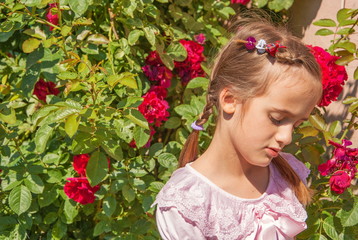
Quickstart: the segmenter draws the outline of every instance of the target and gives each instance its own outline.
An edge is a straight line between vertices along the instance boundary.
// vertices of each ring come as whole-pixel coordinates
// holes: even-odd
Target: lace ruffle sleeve
[[[190,240],[195,239],[200,240],[204,240],[205,238],[201,232],[198,228],[186,222],[180,214],[176,208],[170,208],[169,210],[163,211],[158,207],[156,213],[156,217],[157,227],[162,239],[167,240]]]

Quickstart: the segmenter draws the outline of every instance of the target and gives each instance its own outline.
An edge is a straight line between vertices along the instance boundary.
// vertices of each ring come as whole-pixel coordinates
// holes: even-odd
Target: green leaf
[[[288,10],[292,5],[294,1],[295,0],[272,0],[268,3],[268,7],[276,12],[278,12],[284,9]]]
[[[104,141],[101,145],[101,146],[110,157],[118,161],[122,161],[123,159],[123,152],[119,141],[115,141],[111,139]]]
[[[327,127],[327,126],[323,118],[320,116],[316,114],[315,115],[311,115],[309,118],[309,122],[317,129],[323,131],[325,131]]]
[[[342,210],[341,215],[341,222],[344,227],[354,226],[358,224],[358,204],[356,201],[354,205],[354,206],[351,210],[347,212],[347,211]]]
[[[93,44],[99,45],[102,44],[108,44],[109,42],[108,38],[101,34],[92,34],[94,35],[90,35],[87,39],[87,41]]]
[[[156,40],[155,34],[155,30],[153,28],[149,27],[145,27],[143,28],[145,36],[149,42],[152,46],[155,46]]]
[[[103,203],[103,209],[105,213],[108,217],[112,216],[112,215],[116,209],[116,205],[117,203],[116,199],[112,196],[107,196],[109,197],[104,198]]]
[[[209,79],[201,77],[197,77],[191,80],[190,81],[186,87],[187,88],[192,89],[196,88],[200,88],[207,89],[208,85],[210,81]]]
[[[352,42],[340,42],[337,44],[335,44],[335,48],[341,48],[345,49],[351,53],[355,53],[357,49],[356,48],[356,44]]]
[[[78,114],[72,114],[74,115],[70,115],[66,120],[65,125],[65,131],[70,138],[74,137],[72,136],[77,132],[80,122],[80,118],[76,115]]]
[[[153,4],[149,5],[146,5],[148,6],[144,9],[144,13],[149,16],[155,18],[153,19],[158,18],[156,17],[160,15],[160,14],[158,10],[155,5],[151,5]]]
[[[44,184],[41,178],[37,175],[28,175],[28,176],[24,181],[25,184],[29,190],[33,193],[37,194],[41,194],[43,192],[44,188]]]
[[[149,129],[148,123],[146,119],[144,117],[138,110],[134,109],[128,109],[124,112],[125,114],[124,116],[130,120],[134,123],[143,128],[148,129]]]
[[[15,124],[17,119],[16,117],[16,113],[14,109],[12,108],[8,109],[5,109],[7,110],[0,112],[0,120],[6,123],[11,124]]]
[[[134,30],[133,30],[129,33],[128,38],[128,44],[132,46],[135,45],[139,38],[139,37],[144,35],[143,31],[136,29]]]
[[[332,216],[325,218],[323,221],[323,228],[328,236],[332,239],[336,239],[340,238],[338,236],[337,230],[336,232],[333,219],[333,216]]]
[[[185,48],[182,44],[178,42],[176,43],[172,42],[167,48],[166,50],[166,54],[168,54],[173,60],[181,62],[185,60],[187,57],[187,52]]]
[[[358,68],[357,66],[354,72],[354,80],[358,80]]]
[[[99,221],[96,225],[94,229],[93,236],[98,236],[104,232],[108,223],[107,222],[102,220],[103,221]]]
[[[150,131],[141,127],[136,127],[134,130],[134,139],[136,143],[136,146],[139,148],[145,145],[148,141],[150,137],[149,132]]]
[[[39,206],[42,208],[48,206],[56,200],[58,196],[58,194],[56,190],[56,187],[54,187],[50,189],[46,189],[46,186],[44,191],[40,196],[39,194],[38,200]]]
[[[170,168],[174,166],[177,166],[178,162],[176,157],[173,154],[169,153],[163,153],[158,156],[158,161],[160,165],[166,168]]]
[[[73,223],[74,218],[78,215],[78,210],[75,203],[69,199],[66,199],[65,203],[64,204],[64,213],[67,220],[67,224],[69,224]]]
[[[181,104],[183,105],[179,105],[173,109],[175,110],[174,111],[178,113],[179,115],[183,116],[187,115],[191,116],[195,116],[195,113],[193,113],[194,111],[190,105],[186,104]]]
[[[254,2],[256,3],[258,8],[262,8],[267,5],[268,1],[269,0],[258,0]]]
[[[348,19],[348,18],[352,16],[352,11],[351,13],[350,9],[344,8],[342,9],[341,9],[337,12],[337,16],[336,16],[339,23],[343,22],[343,21]]]
[[[41,5],[42,1],[43,0],[21,0],[20,2],[27,6],[32,7],[36,7],[40,5]]]
[[[92,186],[98,185],[107,175],[108,171],[108,164],[106,156],[101,152],[99,151],[95,151],[91,156],[88,162],[86,169],[86,174],[90,184]]]
[[[357,21],[354,19],[345,19],[347,20],[342,20],[339,24],[338,26],[345,26],[352,25]]]
[[[318,20],[314,22],[313,21],[313,25],[325,27],[334,27],[336,26],[336,22],[334,20],[330,19],[321,19],[319,20]]]
[[[54,127],[50,127],[49,125],[43,125],[36,131],[35,138],[35,146],[36,144],[35,152],[38,153],[42,153],[44,152],[48,141],[51,136],[54,129]]]
[[[174,68],[174,59],[172,57],[165,53],[160,53],[159,51],[160,58],[166,67],[170,69],[171,70],[175,69]]]
[[[169,120],[165,122],[164,127],[170,129],[174,129],[178,128],[181,124],[181,119],[177,117],[171,117],[168,119]]]
[[[55,212],[50,212],[47,214],[46,215],[44,219],[44,224],[49,225],[56,221],[58,217],[58,214]]]
[[[355,58],[353,54],[349,54],[349,55],[344,56],[335,61],[336,64],[339,65],[346,65],[354,60]]]
[[[25,40],[22,45],[22,49],[24,53],[30,53],[32,52],[40,46],[41,42],[41,41],[35,38],[30,38],[26,40]]]
[[[341,131],[342,129],[341,122],[339,121],[333,121],[335,122],[331,123],[329,130],[329,131],[333,137],[337,136]]]
[[[135,198],[135,193],[133,189],[127,184],[125,184],[122,188],[122,192],[124,197],[128,202],[132,202]]]
[[[330,35],[335,33],[333,31],[329,29],[323,28],[324,29],[320,29],[314,34],[316,35],[325,36]]]
[[[149,187],[149,191],[150,190],[155,193],[157,193],[163,188],[164,184],[165,183],[154,181],[156,182],[151,182]]]
[[[67,225],[64,223],[63,223],[59,218],[53,226],[52,229],[52,235],[53,239],[60,239],[64,237],[67,233]]]
[[[12,210],[18,215],[20,215],[28,210],[31,204],[32,200],[31,192],[29,190],[26,186],[22,185],[18,186],[13,189],[12,190],[9,195],[9,205]]]
[[[70,3],[69,4],[70,8],[74,11],[77,16],[77,17],[81,16],[87,11],[88,7],[91,2],[90,0],[72,0],[68,2]]]
[[[33,28],[35,29],[27,29],[24,31],[22,32],[32,37],[37,38],[41,40],[45,40],[46,38],[46,34],[38,27]]]
[[[56,76],[60,79],[65,80],[73,80],[77,78],[78,77],[77,73],[68,71],[64,71],[66,72],[61,72]]]
[[[337,34],[342,35],[346,35],[354,33],[354,29],[353,29],[349,27],[345,28],[342,28],[337,31]]]
[[[61,29],[61,34],[62,36],[66,36],[71,32],[72,28],[71,26],[64,25]]]

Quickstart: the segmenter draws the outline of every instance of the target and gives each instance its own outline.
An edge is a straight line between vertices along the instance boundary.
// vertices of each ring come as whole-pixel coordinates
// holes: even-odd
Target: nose
[[[275,136],[276,141],[279,143],[282,148],[287,145],[291,143],[292,139],[293,127],[290,125],[284,125],[279,127],[277,132]]]

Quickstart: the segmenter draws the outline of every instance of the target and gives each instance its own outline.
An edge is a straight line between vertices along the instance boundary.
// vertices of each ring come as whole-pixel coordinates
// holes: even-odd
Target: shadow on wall
[[[337,102],[332,102],[330,106],[328,106],[328,110],[324,115],[325,119],[329,120],[329,122],[332,122],[337,120],[342,122],[342,119],[347,119],[351,116],[346,105],[342,103],[343,100],[348,97],[358,97],[357,92],[358,94],[358,81],[347,81],[343,87],[344,90],[340,95]],[[354,147],[357,147],[358,142],[356,142],[358,137],[353,128],[347,134],[345,139],[349,139],[353,141]],[[349,77],[353,75],[348,73]]]
[[[298,0],[300,1],[295,1],[289,11],[290,17],[289,27],[293,34],[299,38],[303,38],[306,28],[311,25],[313,21],[316,17],[321,5],[322,1],[323,0]]]

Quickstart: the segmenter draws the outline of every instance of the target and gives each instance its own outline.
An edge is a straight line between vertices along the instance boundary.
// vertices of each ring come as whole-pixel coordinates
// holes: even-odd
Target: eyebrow
[[[273,108],[273,111],[279,112],[290,116],[292,117],[295,116],[293,113],[285,109],[283,109]],[[307,118],[302,118],[301,120],[307,121],[309,119]]]

